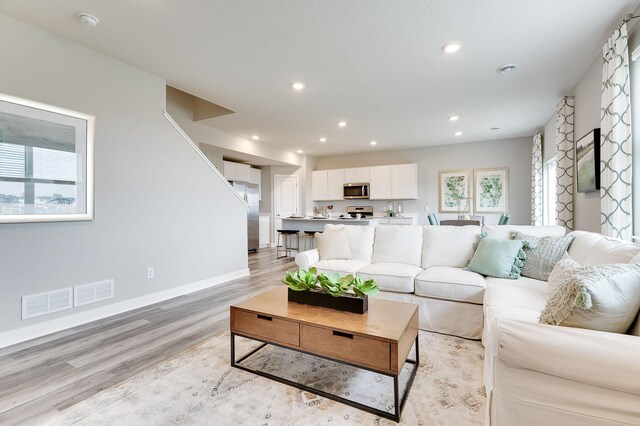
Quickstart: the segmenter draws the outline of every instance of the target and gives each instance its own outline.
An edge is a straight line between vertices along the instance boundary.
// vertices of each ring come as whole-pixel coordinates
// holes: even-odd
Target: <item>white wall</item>
[[[418,213],[422,224],[426,224],[426,213],[423,207],[428,206],[431,212],[438,212],[438,172],[449,170],[509,167],[509,209],[512,224],[530,224],[531,190],[530,186],[532,137],[478,142],[389,151],[382,151],[348,155],[320,157],[316,159],[316,170],[392,164],[418,163],[418,200],[410,201],[403,201],[405,212]],[[373,205],[376,211],[383,211],[384,201],[356,200],[348,201],[324,202],[320,205],[333,204],[335,210],[343,211],[348,205]],[[486,224],[496,223],[500,215],[493,214],[485,215]],[[455,214],[439,214],[441,218],[454,218]]]
[[[602,58],[598,56],[570,93],[575,97],[574,138],[577,140],[595,128],[600,127],[600,108],[601,86]],[[575,229],[596,232],[600,232],[600,191],[585,193],[577,193],[577,186],[574,181],[574,223]],[[556,114],[554,113],[544,127],[543,157],[546,162],[555,155]]]
[[[96,115],[95,152],[95,221],[78,222],[0,225],[0,333],[103,306],[125,301],[225,274],[247,270],[246,208],[166,120],[163,115],[166,81],[4,16],[0,14],[0,92]],[[115,279],[115,299],[99,303],[22,321],[20,303],[21,296],[111,278]],[[146,280],[147,266],[155,266],[156,279]]]

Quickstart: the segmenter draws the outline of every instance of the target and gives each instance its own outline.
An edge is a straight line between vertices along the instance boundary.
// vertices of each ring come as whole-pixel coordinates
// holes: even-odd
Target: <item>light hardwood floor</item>
[[[229,306],[233,303],[279,285],[279,279],[289,269],[296,268],[292,260],[276,260],[275,249],[263,249],[259,253],[249,255],[250,276],[221,285],[74,328],[0,350],[0,425],[25,424],[38,424],[49,416],[155,365],[229,328]]]

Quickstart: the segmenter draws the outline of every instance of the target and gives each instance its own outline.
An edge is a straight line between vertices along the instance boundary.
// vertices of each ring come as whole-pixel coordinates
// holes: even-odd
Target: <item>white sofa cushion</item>
[[[317,244],[320,260],[328,260],[351,259],[352,257],[348,232],[345,228],[336,229],[322,233],[316,233],[315,237]]]
[[[546,304],[547,294],[547,284],[546,282],[524,277],[517,280],[487,277],[484,303],[485,307],[496,307],[500,306],[533,310],[539,314]]]
[[[391,263],[402,263],[419,267],[421,263],[421,257],[423,229],[421,226],[413,225],[386,225],[376,227],[373,257],[373,263],[378,263],[382,262]]]
[[[432,266],[444,266],[461,268],[467,266],[474,253],[474,244],[479,243],[481,230],[480,226],[430,226],[424,227],[422,254],[422,267],[425,268]]]
[[[313,266],[317,268],[318,273],[329,274],[337,273],[341,275],[346,275],[350,274],[355,275],[357,271],[369,265],[371,263],[358,259],[352,259],[348,260],[321,260],[314,265]]]
[[[458,301],[482,304],[485,287],[485,278],[479,274],[459,268],[442,266],[433,266],[426,269],[415,277],[415,291],[416,295],[441,299],[454,301]]]
[[[414,293],[414,278],[423,270],[420,267],[402,263],[381,262],[372,264],[363,268],[358,271],[357,275],[366,280],[371,279],[375,280],[380,290],[385,291],[404,293]]]
[[[352,258],[362,260],[371,263],[372,259],[375,230],[375,226],[371,225],[363,226],[327,224],[324,228],[325,231],[332,231],[338,229],[346,228],[348,234]]]
[[[544,324],[559,325],[620,333],[627,332],[640,310],[640,264],[613,264],[612,265],[590,266],[584,267],[584,271],[577,274],[560,284],[549,296],[545,307],[541,314],[540,322]]]
[[[598,233],[582,231],[575,231],[570,234],[575,237],[573,242],[569,249],[569,255],[581,265],[594,265],[620,263],[629,263],[634,257],[640,253],[640,245],[608,237]]]
[[[482,232],[487,233],[487,238],[506,239],[511,239],[511,233],[514,231],[518,231],[522,233],[536,237],[552,236],[557,237],[564,236],[566,232],[565,228],[561,226],[542,226],[520,225],[486,225],[482,228]]]

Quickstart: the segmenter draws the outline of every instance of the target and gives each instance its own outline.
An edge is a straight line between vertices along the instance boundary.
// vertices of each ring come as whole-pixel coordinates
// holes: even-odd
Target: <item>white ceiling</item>
[[[162,0],[1,0],[1,12],[167,79],[168,84],[237,112],[214,120],[216,127],[244,137],[259,134],[264,142],[319,155],[433,145],[533,135],[547,121],[560,97],[570,91],[601,50],[601,45],[622,16],[640,6],[640,0],[301,0],[188,1]],[[97,28],[84,27],[75,17],[80,11],[95,14],[101,21]],[[451,40],[461,41],[464,47],[454,55],[444,55],[440,46]],[[519,64],[517,72],[507,75],[496,73],[497,67],[509,63]],[[299,80],[308,85],[302,93],[293,92],[289,84]],[[448,122],[447,117],[454,114],[462,118],[455,124]],[[335,124],[342,119],[350,123],[344,130]],[[317,141],[322,135],[329,139],[324,145]],[[457,129],[464,132],[460,138],[452,135]],[[372,138],[379,142],[375,148],[368,144]]]

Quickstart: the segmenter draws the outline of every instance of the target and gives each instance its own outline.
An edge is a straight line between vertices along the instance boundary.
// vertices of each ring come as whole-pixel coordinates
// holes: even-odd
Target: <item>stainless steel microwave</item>
[[[345,184],[344,183],[343,196],[344,199],[370,199],[369,190],[369,183],[349,183]]]

